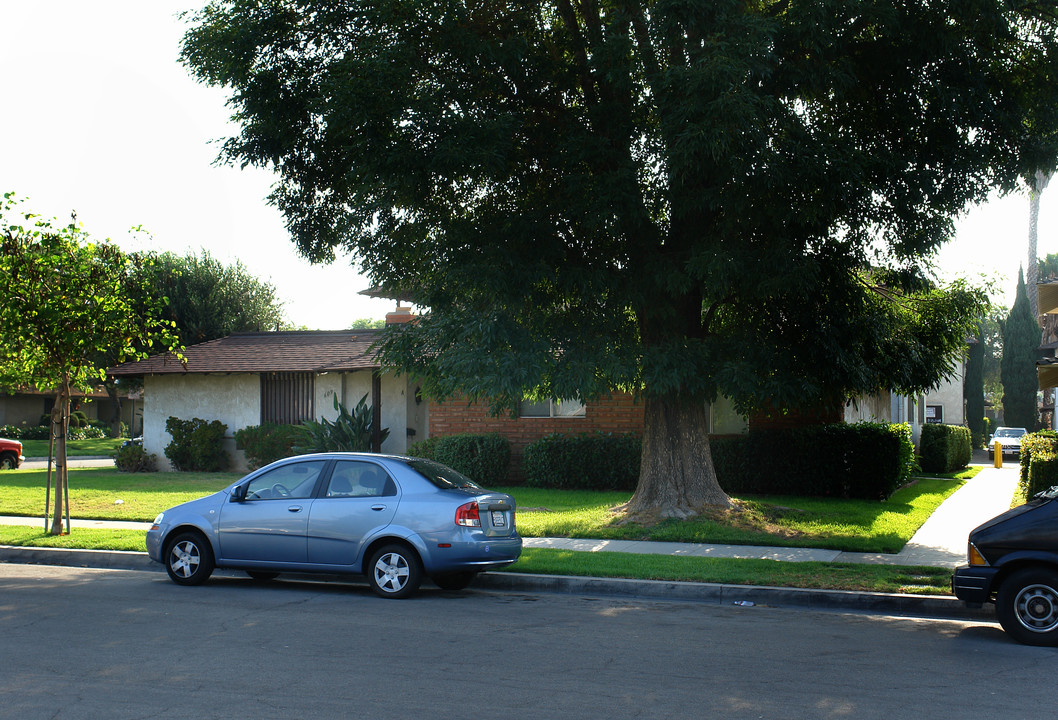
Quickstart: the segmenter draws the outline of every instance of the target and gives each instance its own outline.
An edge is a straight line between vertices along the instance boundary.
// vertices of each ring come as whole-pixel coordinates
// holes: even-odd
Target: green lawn
[[[518,502],[518,525],[521,535],[816,547],[869,552],[897,552],[940,503],[960,486],[964,480],[951,477],[920,478],[884,502],[798,497],[738,497],[738,512],[708,520],[668,521],[653,527],[615,524],[609,509],[628,500],[628,493],[543,490],[521,487],[505,488]],[[943,569],[818,563],[786,563],[769,561],[671,557],[602,552],[587,553],[527,548],[511,570],[524,572],[894,592],[948,593],[949,572]],[[126,474],[107,468],[70,468],[71,514],[79,518],[151,521],[157,513],[176,504],[219,490],[241,476],[237,473],[160,473]],[[0,527],[0,544],[130,550],[144,550],[144,532],[75,528],[71,536],[52,537],[45,534],[42,521],[39,527]],[[41,516],[44,505],[46,471],[20,470],[0,473],[0,515]]]
[[[104,438],[102,439],[70,440],[67,444],[67,457],[82,456],[111,456],[119,447],[125,438]],[[23,455],[28,458],[33,457],[47,457],[49,450],[49,440],[23,440]]]
[[[764,560],[683,557],[602,552],[591,553],[549,549],[525,548],[518,562],[508,569],[513,572],[562,575],[625,578],[746,585],[941,595],[950,594],[951,572],[946,568],[811,562],[784,562]]]
[[[742,497],[737,511],[712,518],[662,522],[652,527],[616,524],[609,509],[629,500],[629,494],[542,490],[527,488],[504,488],[517,499],[519,531],[525,536],[591,538],[826,548],[851,551],[894,553],[899,551],[942,501],[962,485],[964,481],[944,478],[921,478],[883,502],[824,498],[790,497]]]

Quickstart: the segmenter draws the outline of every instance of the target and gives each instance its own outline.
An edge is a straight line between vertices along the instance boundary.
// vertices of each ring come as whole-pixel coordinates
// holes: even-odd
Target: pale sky
[[[275,178],[268,171],[213,166],[219,146],[210,142],[234,134],[224,91],[196,84],[176,59],[185,25],[175,16],[179,11],[201,7],[191,0],[0,0],[0,144],[0,193],[14,191],[35,212],[65,221],[73,209],[87,232],[96,239],[109,238],[129,250],[146,248],[184,253],[205,248],[225,263],[240,261],[254,275],[275,285],[289,320],[296,325],[320,329],[342,329],[358,318],[381,318],[396,305],[392,301],[367,299],[356,294],[369,284],[346,260],[315,267],[299,257],[278,213],[264,201]],[[1013,195],[973,210],[959,222],[957,237],[937,257],[943,277],[987,275],[997,280],[995,302],[1011,305],[1019,266],[1027,260],[1028,198]],[[1042,194],[1038,254],[1058,253],[1058,183]],[[128,229],[140,224],[152,235],[150,244],[130,237]]]

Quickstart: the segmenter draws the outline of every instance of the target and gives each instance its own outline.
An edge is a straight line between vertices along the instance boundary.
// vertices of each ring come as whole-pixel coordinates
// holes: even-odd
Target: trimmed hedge
[[[1031,498],[1036,494],[1058,484],[1058,434],[1053,431],[1042,431],[1025,435],[1021,438],[1019,487],[1027,499]]]
[[[510,444],[506,438],[496,433],[489,434],[463,434],[435,437],[413,444],[408,450],[408,455],[434,460],[448,466],[480,484],[487,487],[506,484],[511,455]]]
[[[870,499],[885,499],[907,482],[914,467],[914,451],[910,427],[905,424],[891,425],[871,423],[844,424],[840,423],[779,430],[761,431],[731,437],[715,438],[711,444],[714,464],[720,486],[729,494],[794,495],[827,496]]]
[[[255,470],[277,460],[295,455],[293,448],[300,435],[299,427],[295,425],[266,423],[258,426],[249,426],[236,431],[234,435],[237,448],[244,451],[250,471]]]
[[[642,443],[638,436],[598,433],[593,435],[568,436],[557,434],[547,436],[528,445],[523,453],[523,467],[527,486],[560,489],[634,491],[638,481]]]
[[[948,473],[964,468],[970,463],[972,452],[971,435],[968,427],[938,424],[927,424],[922,429],[920,445],[921,466],[923,471],[931,473]]]
[[[227,469],[229,462],[228,455],[221,444],[227,429],[227,425],[216,420],[211,422],[198,418],[187,421],[170,416],[166,422],[166,428],[172,439],[163,452],[177,471],[190,471],[213,472]]]

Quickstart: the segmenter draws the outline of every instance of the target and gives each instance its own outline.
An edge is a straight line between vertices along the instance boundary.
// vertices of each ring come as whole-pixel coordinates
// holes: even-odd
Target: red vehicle
[[[14,440],[0,438],[0,469],[17,469],[22,463],[24,459],[22,453],[23,447],[21,442]]]

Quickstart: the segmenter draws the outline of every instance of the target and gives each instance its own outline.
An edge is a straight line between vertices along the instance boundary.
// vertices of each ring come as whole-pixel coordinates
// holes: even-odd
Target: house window
[[[585,417],[585,407],[582,401],[576,400],[549,400],[540,402],[528,400],[524,400],[520,407],[519,416],[525,418],[548,418]]]
[[[295,424],[314,419],[314,373],[262,373],[261,378],[261,423]]]
[[[944,422],[943,409],[943,405],[927,405],[925,408],[925,424],[941,424]]]

